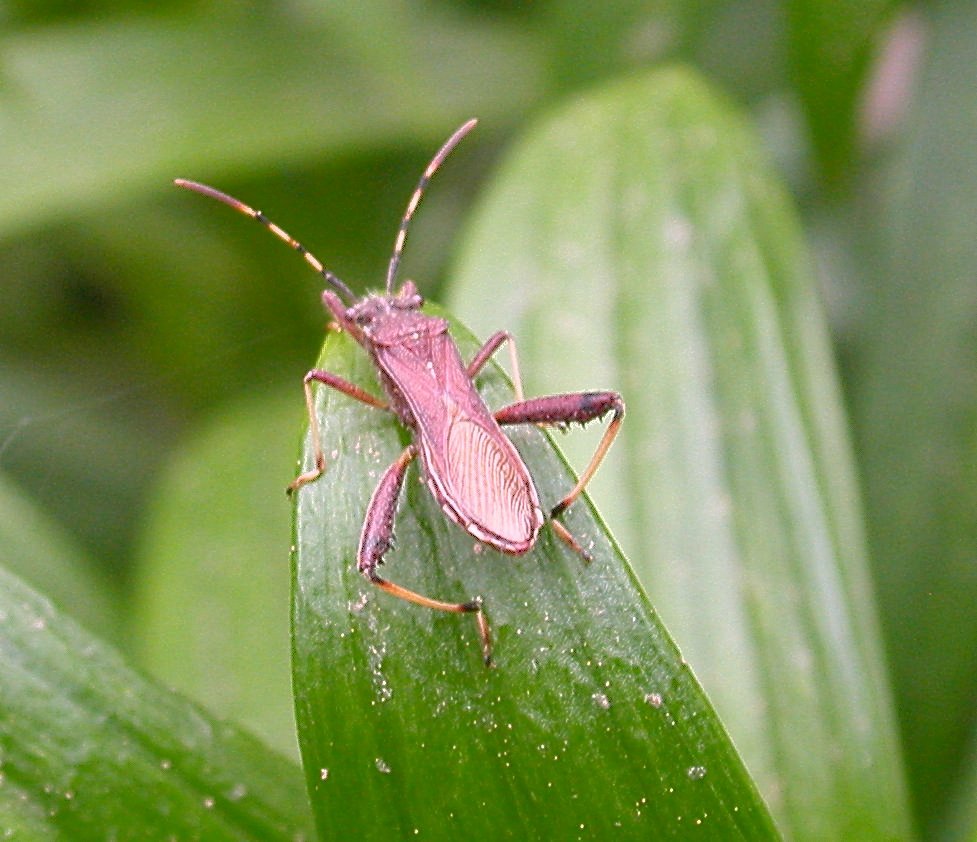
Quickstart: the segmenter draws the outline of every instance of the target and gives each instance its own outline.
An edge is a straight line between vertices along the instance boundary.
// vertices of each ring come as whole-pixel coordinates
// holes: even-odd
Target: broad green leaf
[[[879,36],[895,5],[894,0],[791,0],[786,4],[788,26],[787,53],[793,79],[806,119],[816,158],[824,180],[833,188],[852,176],[860,127],[857,112],[867,73],[879,47]]]
[[[112,199],[139,186],[162,184],[188,171],[285,162],[300,156],[345,149],[398,131],[433,140],[457,119],[459,110],[501,113],[528,99],[538,86],[540,71],[528,37],[489,25],[469,30],[436,9],[407,14],[399,2],[375,2],[368,4],[329,4],[285,14],[272,6],[259,9],[225,6],[186,15],[24,30],[3,36],[3,84],[8,94],[1,106],[0,230],[9,233],[62,215],[66,208]]]
[[[283,490],[292,477],[292,457],[304,407],[299,370],[292,389],[254,393],[218,414],[171,461],[156,490],[141,542],[132,623],[141,663],[155,675],[222,716],[242,724],[284,753],[295,753],[294,716],[290,690],[288,618],[289,592],[288,554],[290,509]]]
[[[938,833],[947,806],[956,798],[971,799],[975,790],[957,787],[977,773],[967,767],[977,755],[966,751],[977,735],[977,495],[977,381],[974,376],[977,353],[977,249],[972,222],[977,216],[977,116],[972,97],[977,85],[977,39],[971,2],[942,2],[935,8],[927,58],[910,113],[906,137],[874,188],[881,201],[863,219],[877,253],[861,295],[864,328],[854,354],[853,405],[865,479],[867,507],[883,617],[916,805],[925,832]]]
[[[378,591],[356,571],[356,552],[363,515],[379,476],[405,446],[406,434],[393,417],[326,388],[318,389],[317,404],[328,465],[325,476],[298,492],[293,600],[293,672],[300,750],[321,835],[377,839],[479,836],[526,839],[610,838],[615,835],[673,838],[702,833],[725,839],[769,839],[777,836],[755,789],[695,678],[636,584],[626,562],[585,499],[566,514],[565,523],[594,554],[588,566],[545,528],[534,551],[513,559],[488,548],[448,521],[412,466],[396,521],[396,542],[382,573],[394,582],[444,600],[483,598],[494,638],[495,667],[483,666],[474,618],[419,608]],[[545,506],[552,506],[571,486],[572,477],[540,430],[513,428],[510,435],[528,462]],[[345,334],[329,336],[319,365],[368,388],[378,389],[369,359]],[[490,406],[501,406],[513,396],[494,368],[478,379]],[[478,345],[456,326],[464,357],[469,359]]]
[[[594,499],[634,564],[636,572],[708,692],[786,836],[798,839],[901,839],[909,834],[906,801],[865,556],[859,505],[823,318],[793,213],[740,118],[689,71],[663,70],[611,85],[561,110],[528,134],[506,158],[464,241],[452,302],[481,335],[506,327],[517,336],[528,395],[588,388],[620,388],[629,408],[620,439],[593,484]],[[570,436],[559,439],[574,465],[583,467],[589,454]]]
[[[307,807],[298,769],[233,727],[212,718],[182,698],[159,687],[129,668],[117,653],[56,611],[48,601],[0,568],[0,829],[14,838],[87,840],[116,839],[298,840],[310,838]]]
[[[116,597],[105,580],[100,577],[94,566],[59,527],[28,501],[8,478],[0,473],[0,564],[49,596],[55,604],[89,629],[105,638],[115,638],[119,632],[119,615]]]

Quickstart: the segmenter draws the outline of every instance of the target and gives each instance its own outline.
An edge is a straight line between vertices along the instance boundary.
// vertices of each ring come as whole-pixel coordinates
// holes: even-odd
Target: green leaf
[[[126,367],[117,354],[109,361],[88,345],[79,344],[69,359],[55,355],[43,360],[6,345],[0,372],[0,423],[3,470],[19,484],[58,526],[103,565],[123,554],[123,547],[133,528],[133,513],[139,496],[132,491],[133,480],[153,469],[158,457],[146,448],[146,434],[140,435],[140,430],[151,430],[158,441],[166,438],[165,422],[155,415],[153,427],[144,418],[140,392],[119,389],[119,375]],[[53,327],[34,324],[38,336],[53,337]],[[15,312],[20,302],[15,299],[10,305]]]
[[[930,826],[936,829],[930,838],[938,838],[946,840],[967,840],[967,842],[977,842],[977,729],[971,735],[963,754],[962,773],[953,783],[946,806],[940,801],[929,799],[923,805],[935,813],[934,807],[939,805],[939,813],[930,819]]]
[[[977,752],[966,748],[977,744],[977,517],[977,381],[974,376],[977,347],[977,288],[974,279],[977,251],[972,222],[977,214],[977,114],[971,102],[977,81],[977,32],[972,25],[974,7],[968,2],[938,3],[928,38],[927,63],[920,76],[904,139],[873,189],[880,201],[862,218],[875,258],[859,296],[863,306],[862,328],[854,353],[853,406],[865,479],[867,504],[882,612],[914,793],[923,831],[938,834],[952,800],[973,800],[975,788],[960,784],[976,777]]]
[[[60,609],[64,610],[89,629],[104,637],[113,638],[119,634],[119,614],[115,595],[93,565],[60,529],[29,501],[21,493],[9,479],[0,473],[0,565],[22,577],[33,587],[45,592]]]
[[[467,835],[474,828],[487,837],[531,839],[600,838],[621,833],[670,838],[705,830],[718,838],[768,839],[777,837],[764,807],[731,744],[691,672],[639,590],[624,559],[587,502],[581,501],[566,514],[565,524],[595,555],[587,566],[546,528],[533,551],[515,559],[491,550],[448,521],[412,466],[397,517],[396,546],[388,555],[383,574],[399,584],[447,601],[483,597],[494,637],[495,667],[484,667],[474,618],[419,608],[378,591],[356,571],[356,548],[368,501],[381,474],[403,448],[408,436],[394,418],[323,387],[316,397],[328,467],[323,478],[298,492],[293,615],[293,675],[300,746],[315,814],[322,834],[380,839]],[[510,435],[528,462],[545,506],[552,506],[572,485],[571,475],[539,429],[513,428]],[[318,365],[373,390],[378,389],[368,356],[344,334],[329,337]],[[493,367],[478,382],[492,407],[512,400],[512,391]],[[471,358],[478,344],[455,325],[464,358]]]
[[[394,130],[433,140],[463,112],[502,113],[533,95],[541,74],[530,38],[486,23],[475,31],[458,26],[450,15],[431,10],[406,15],[398,2],[330,4],[282,13],[273,9],[207,9],[195,15],[23,30],[3,37],[3,84],[9,95],[1,105],[0,229],[6,233],[61,216],[67,208],[115,198],[139,185],[160,185],[184,173],[275,163],[389,137]]]
[[[295,754],[295,732],[289,673],[288,596],[289,581],[287,560],[290,509],[283,491],[291,477],[292,457],[303,409],[300,371],[291,390],[250,391],[244,399],[220,412],[171,461],[158,486],[142,538],[132,621],[141,663],[156,676],[222,716],[242,724],[284,753]]]
[[[787,47],[789,63],[823,179],[833,187],[848,181],[853,171],[859,128],[857,110],[868,70],[878,46],[878,37],[894,6],[893,0],[791,0],[786,4],[788,27]]]
[[[212,718],[182,698],[164,690],[130,669],[118,654],[56,611],[49,602],[0,568],[0,762],[0,816],[5,833],[21,831],[30,839],[134,839],[138,838],[299,840],[309,838],[307,802],[303,799],[299,770],[238,730]]]
[[[727,0],[607,0],[598,6],[587,0],[552,0],[544,4],[520,4],[519,11],[528,11],[527,23],[550,54],[550,77],[561,92],[579,90],[582,85],[616,77],[668,61],[688,60],[706,69],[712,79],[719,80],[737,93],[742,102],[784,87],[782,10],[778,4],[731,2]]]
[[[528,394],[611,387],[621,389],[629,408],[620,438],[592,485],[594,499],[634,563],[636,572],[705,687],[784,832],[793,839],[901,839],[909,834],[905,792],[867,570],[858,499],[827,335],[793,212],[741,120],[692,73],[667,69],[606,87],[552,115],[512,150],[476,214],[462,251],[452,304],[472,319],[480,336],[505,327],[517,335]],[[576,435],[560,440],[575,466],[587,464]]]

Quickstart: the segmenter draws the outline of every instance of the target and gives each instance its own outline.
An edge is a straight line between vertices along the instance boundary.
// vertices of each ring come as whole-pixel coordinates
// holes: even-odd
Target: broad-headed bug
[[[395,413],[412,432],[413,440],[383,475],[368,505],[357,553],[359,571],[374,584],[394,596],[440,611],[476,614],[485,663],[491,663],[490,633],[480,599],[455,603],[432,599],[382,578],[376,571],[391,543],[397,503],[409,464],[419,457],[425,481],[444,513],[478,540],[506,554],[521,555],[533,547],[545,519],[534,482],[523,459],[501,429],[501,425],[586,423],[613,411],[613,417],[586,469],[570,492],[550,510],[549,521],[557,536],[587,561],[590,555],[556,518],[576,500],[599,465],[617,433],[624,415],[624,403],[618,393],[600,390],[524,399],[513,338],[506,330],[494,333],[465,365],[443,319],[422,313],[423,300],[413,282],[407,279],[395,294],[394,285],[409,225],[431,177],[456,145],[477,123],[473,118],[456,130],[430,161],[411,197],[399,227],[387,272],[384,292],[359,299],[308,250],[259,211],[211,187],[180,179],[174,183],[222,202],[256,220],[301,255],[331,288],[322,293],[323,304],[339,328],[349,333],[373,359],[386,400],[326,370],[312,369],[303,378],[315,459],[315,468],[298,476],[289,486],[290,493],[321,476],[325,466],[311,384],[322,383],[373,407]],[[472,381],[490,358],[508,341],[516,401],[494,412],[490,411]]]

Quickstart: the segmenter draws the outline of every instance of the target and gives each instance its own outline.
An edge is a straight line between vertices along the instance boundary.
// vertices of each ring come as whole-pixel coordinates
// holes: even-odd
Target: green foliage
[[[589,566],[547,530],[534,552],[515,560],[483,547],[448,522],[423,483],[411,474],[398,521],[397,542],[383,575],[424,594],[454,601],[483,595],[494,638],[494,668],[485,669],[473,618],[441,614],[384,596],[356,571],[355,554],[362,518],[379,475],[403,449],[396,420],[325,389],[319,398],[323,437],[334,454],[325,479],[300,491],[297,511],[293,611],[294,681],[298,730],[308,785],[320,829],[340,835],[382,839],[435,835],[457,836],[475,824],[494,834],[537,839],[608,836],[614,832],[676,838],[699,826],[724,839],[778,838],[761,799],[693,675],[636,584],[623,557],[587,504],[573,507],[563,522],[594,554]],[[532,429],[512,434],[536,478],[544,507],[554,505],[573,484],[573,478],[541,431]],[[330,337],[319,365],[368,387],[375,380],[368,360],[348,337]],[[494,373],[479,380],[491,405],[501,406],[513,396]],[[479,348],[474,339],[454,326],[467,359]]]
[[[907,755],[915,760],[909,768],[925,823],[939,829],[942,809],[972,812],[977,796],[974,774],[977,703],[977,678],[973,655],[977,648],[977,392],[973,363],[977,356],[977,285],[974,281],[977,249],[968,220],[977,215],[977,171],[971,139],[977,131],[977,112],[971,105],[977,73],[973,58],[977,43],[966,8],[947,3],[934,18],[932,60],[919,81],[918,107],[886,171],[877,179],[884,189],[881,215],[863,214],[878,261],[868,265],[866,289],[874,306],[866,310],[853,346],[855,365],[852,387],[855,427],[860,445],[883,621],[889,638]]]
[[[173,458],[150,506],[138,559],[142,570],[134,610],[141,621],[134,631],[136,650],[142,664],[163,680],[202,703],[243,724],[287,756],[296,754],[290,685],[288,623],[289,584],[287,550],[290,537],[284,488],[291,479],[301,413],[300,389],[288,389],[246,399],[226,408]]]
[[[0,208],[0,473],[0,830],[15,838],[311,838],[350,835],[351,803],[377,819],[371,828],[538,838],[642,835],[773,835],[759,793],[786,838],[977,839],[977,550],[975,476],[974,98],[977,36],[967,0],[919,4],[801,0],[765,2],[544,3],[168,4],[8,4],[4,9]],[[439,597],[484,596],[496,635],[497,668],[480,667],[473,623],[376,595],[350,568],[370,483],[406,440],[389,418],[322,390],[330,474],[300,495],[293,612],[298,735],[311,802],[298,769],[222,721],[241,722],[286,755],[294,752],[287,670],[289,481],[303,413],[300,380],[323,338],[314,275],[248,220],[168,187],[179,176],[206,180],[266,210],[355,288],[378,287],[409,189],[441,139],[470,115],[482,123],[438,176],[411,232],[404,272],[481,336],[503,327],[515,331],[528,392],[619,387],[630,412],[592,492],[617,544],[585,500],[566,516],[600,551],[586,568],[545,531],[537,549],[519,559],[501,558],[446,523],[411,473],[388,575]],[[567,469],[538,430],[515,433],[547,497],[566,489]],[[362,353],[331,336],[327,364],[373,383]],[[553,437],[579,470],[600,434],[596,426]],[[510,394],[491,366],[483,384],[493,406]],[[138,674],[130,659],[193,698],[189,703]],[[787,179],[774,175],[761,150],[771,150]]]
[[[29,581],[31,585],[47,594],[56,605],[105,639],[116,640],[119,634],[119,610],[113,590],[96,567],[53,522],[27,500],[6,475],[0,475],[0,565]]]
[[[895,4],[890,0],[790,0],[786,5],[788,22],[787,47],[789,66],[806,119],[817,162],[822,169],[824,179],[832,187],[837,187],[845,180],[851,178],[858,161],[856,153],[859,132],[864,130],[864,101],[860,102],[866,91],[866,76],[880,46],[879,34]]]
[[[5,835],[33,839],[164,838],[293,840],[310,837],[308,811],[301,794],[298,770],[232,726],[222,723],[135,672],[119,655],[59,613],[45,599],[0,568],[0,675],[0,746],[3,750],[2,819]]]
[[[619,384],[628,399],[628,421],[592,496],[609,517],[637,573],[706,689],[789,838],[904,838],[908,827],[899,756],[876,623],[852,470],[824,327],[795,220],[742,122],[692,74],[673,70],[626,81],[561,111],[515,148],[476,212],[452,291],[455,310],[475,314],[476,333],[487,335],[501,308],[518,338],[530,394]],[[585,370],[563,366],[569,346],[587,348]],[[574,446],[573,462],[584,466],[587,454]]]

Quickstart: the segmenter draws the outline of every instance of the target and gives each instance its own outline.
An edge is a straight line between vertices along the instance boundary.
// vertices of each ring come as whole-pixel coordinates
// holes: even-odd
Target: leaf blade
[[[977,161],[971,141],[977,125],[970,100],[977,76],[973,59],[977,45],[967,3],[941,3],[928,20],[926,55],[907,118],[906,131],[871,187],[878,200],[859,220],[870,235],[858,327],[853,344],[852,408],[865,478],[866,499],[879,593],[916,808],[923,834],[962,839],[942,827],[955,803],[973,803],[977,735],[977,669],[973,656],[977,641],[975,557],[977,553],[977,445],[977,389],[973,376],[977,344],[973,267],[977,254],[969,223],[977,209]]]
[[[172,16],[165,22],[91,22],[85,25],[30,29],[4,36],[4,81],[18,94],[0,107],[6,130],[0,144],[6,165],[0,175],[0,227],[8,236],[54,218],[70,207],[110,200],[140,184],[163,185],[188,167],[199,170],[284,160],[387,135],[392,124],[422,136],[438,136],[442,121],[455,119],[459,102],[477,103],[484,112],[506,109],[538,87],[542,67],[531,42],[517,32],[486,23],[474,37],[448,15],[403,16],[396,4],[382,0],[368,8],[321,7],[318,15],[239,14],[232,10]],[[396,97],[390,97],[391,73],[402,83],[408,72],[414,84],[401,84]],[[365,14],[370,15],[372,37],[363,38]],[[448,73],[459,87],[436,84]],[[72,140],[81,135],[89,140],[82,147]],[[264,117],[258,122],[249,117],[258,110]]]
[[[537,839],[643,830],[665,837],[680,836],[700,823],[730,838],[777,838],[764,807],[690,671],[640,593],[620,553],[585,501],[567,513],[567,527],[594,547],[595,562],[587,567],[546,529],[532,553],[512,559],[485,548],[447,521],[425,486],[410,476],[397,519],[398,541],[383,575],[437,599],[465,599],[482,594],[495,636],[496,668],[484,669],[472,619],[437,613],[378,594],[356,571],[355,552],[360,525],[373,485],[404,446],[403,434],[388,416],[321,389],[316,400],[328,464],[325,477],[300,491],[297,504],[293,616],[293,664],[298,728],[308,786],[321,832],[353,831],[374,839],[416,833],[456,834],[476,823],[492,835]],[[545,506],[554,504],[571,485],[571,476],[537,429],[512,433],[536,480]],[[319,366],[376,389],[366,357],[345,335],[328,338]],[[494,407],[512,398],[493,368],[480,381]],[[469,358],[477,346],[466,336],[461,353]]]
[[[185,700],[158,687],[128,667],[117,653],[56,612],[43,598],[0,567],[0,725],[4,786],[25,794],[27,799],[12,798],[18,810],[9,818],[13,827],[45,828],[43,838],[142,838],[148,831],[180,838],[297,840],[311,837],[296,768],[235,728],[211,718]]]
[[[286,756],[296,756],[293,707],[289,685],[288,584],[285,551],[289,541],[289,511],[283,491],[287,483],[301,409],[291,400],[302,394],[299,385],[267,391],[257,389],[217,414],[170,459],[144,520],[132,612],[134,644],[142,666],[161,680],[222,717],[238,723]]]
[[[691,73],[672,68],[612,84],[556,112],[509,155],[492,191],[478,210],[461,259],[453,303],[484,333],[504,325],[517,334],[529,393],[620,385],[629,409],[619,442],[592,485],[593,496],[634,560],[636,571],[709,692],[785,833],[802,838],[907,836],[909,822],[902,771],[867,571],[857,492],[826,334],[794,218],[741,121]],[[561,442],[574,465],[585,465],[588,451],[571,438]]]

